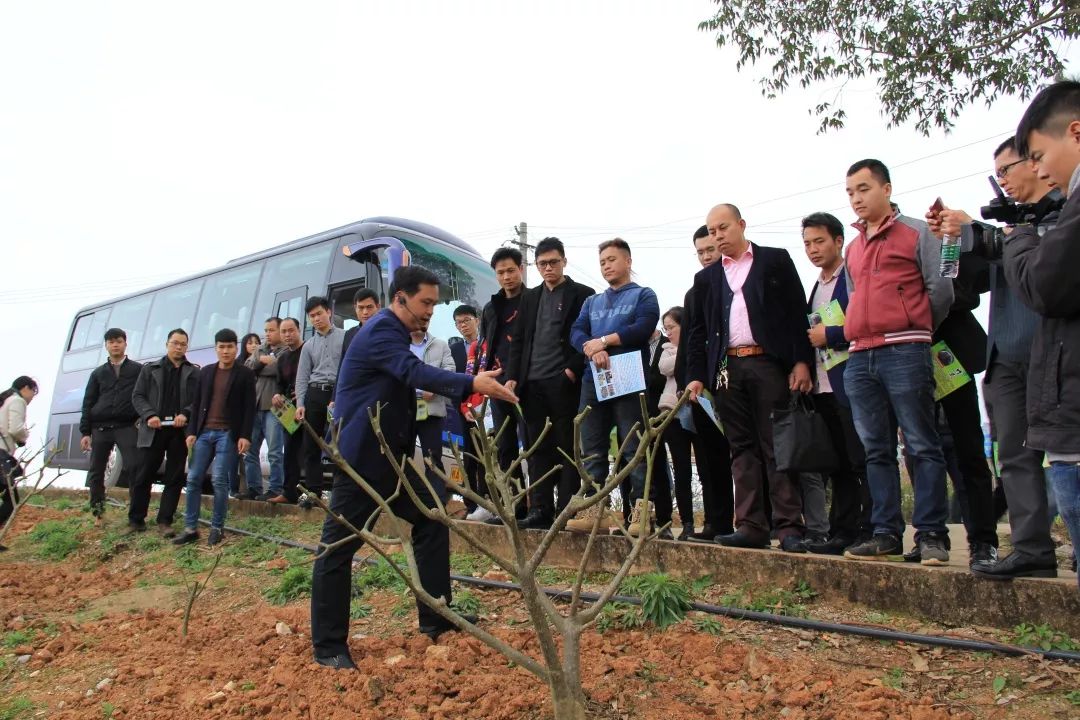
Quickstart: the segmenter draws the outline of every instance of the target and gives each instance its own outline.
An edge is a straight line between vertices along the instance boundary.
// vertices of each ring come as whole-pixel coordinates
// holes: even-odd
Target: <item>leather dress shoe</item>
[[[314,661],[319,664],[337,670],[356,670],[357,668],[349,654],[345,653],[336,655],[323,657],[315,656]]]
[[[680,539],[696,542],[711,544],[715,542],[715,539],[718,535],[727,533],[720,533],[710,525],[705,524],[699,532],[691,532],[688,534],[684,531],[683,535]]]
[[[820,554],[841,556],[846,548],[855,543],[852,539],[840,536],[821,539],[811,538],[804,540],[803,544],[806,550],[813,554]]]
[[[421,625],[419,629],[421,634],[425,635],[430,638],[433,643],[437,642],[442,633],[459,631],[458,627],[440,618],[435,625]],[[460,614],[461,618],[474,625],[478,623],[479,619],[478,615],[468,614]]]
[[[982,565],[971,568],[971,572],[978,577],[992,580],[1005,581],[1020,577],[1053,578],[1057,577],[1057,568],[1054,560],[1042,561],[1014,550],[1007,556],[988,566]]]
[[[722,546],[755,549],[764,549],[770,546],[769,539],[757,539],[745,533],[740,530],[730,534],[717,536],[714,540]]]
[[[550,528],[553,522],[553,518],[548,514],[537,511],[530,511],[525,518],[518,522],[518,527],[522,529],[538,529],[545,530]]]
[[[804,545],[804,538],[797,535],[790,535],[783,537],[780,543],[780,549],[785,552],[794,553],[806,553],[807,551]]]

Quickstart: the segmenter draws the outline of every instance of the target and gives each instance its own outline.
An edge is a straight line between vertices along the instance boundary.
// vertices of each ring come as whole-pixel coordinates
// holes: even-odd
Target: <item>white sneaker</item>
[[[478,506],[475,510],[468,514],[465,519],[468,521],[479,522],[486,522],[496,516],[485,508]]]

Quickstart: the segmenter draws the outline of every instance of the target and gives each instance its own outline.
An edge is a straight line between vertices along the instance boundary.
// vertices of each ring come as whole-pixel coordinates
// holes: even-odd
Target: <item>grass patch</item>
[[[298,548],[290,548],[284,551],[284,556],[291,566],[301,566],[309,568],[312,564],[314,559],[314,555],[308,551]]]
[[[1014,628],[1014,636],[1015,644],[1031,647],[1037,647],[1045,651],[1053,650],[1070,651],[1080,650],[1080,646],[1067,635],[1053,628],[1047,624],[1036,625],[1028,623],[1022,623]]]
[[[724,629],[723,623],[717,618],[708,615],[704,615],[694,619],[693,624],[697,631],[712,635],[718,635],[722,633]]]
[[[28,644],[32,642],[36,634],[33,629],[27,629],[25,630],[14,630],[5,634],[0,642],[5,648],[13,648],[24,644]]]
[[[776,588],[757,593],[752,592],[746,584],[734,592],[726,594],[720,600],[720,605],[793,617],[804,617],[808,615],[806,604],[812,601],[817,594],[805,581],[801,581],[791,590]]]
[[[282,537],[287,537],[290,533],[290,524],[280,517],[247,516],[242,518],[238,518],[233,524],[237,527],[247,531],[264,535],[270,535]]]
[[[141,553],[150,553],[165,548],[165,539],[155,533],[148,532],[142,534],[135,542],[135,549]]]
[[[882,683],[887,687],[899,690],[903,689],[904,679],[904,673],[902,669],[898,667],[893,667],[882,677]]]
[[[476,554],[461,553],[459,554],[453,554],[450,559],[450,569],[453,574],[468,575],[476,576],[482,574],[491,565],[491,561],[484,556]]]
[[[174,563],[177,568],[190,572],[196,573],[200,573],[208,569],[212,561],[210,557],[200,552],[197,546],[193,544],[183,545],[174,555]]]
[[[406,583],[394,568],[384,559],[380,557],[372,564],[366,565],[362,571],[353,575],[353,596],[359,596],[369,590],[388,590],[401,591],[406,588]]]
[[[360,598],[353,598],[350,603],[350,619],[357,620],[369,617],[373,610],[371,606],[365,603],[364,604]]]
[[[46,520],[38,523],[28,535],[34,544],[34,553],[41,559],[56,561],[64,560],[81,546],[80,532],[84,523],[81,518],[69,518],[64,520]]]
[[[597,617],[594,625],[599,632],[604,632],[611,629],[634,629],[642,627],[646,621],[640,612],[638,606],[620,602],[611,602],[606,605]]]
[[[455,594],[450,605],[451,609],[459,614],[466,615],[480,615],[484,608],[483,603],[479,597],[471,591],[467,590],[462,590]]]
[[[25,697],[17,697],[4,701],[0,701],[0,720],[20,720],[31,716],[35,708],[32,702]]]
[[[643,618],[662,629],[679,622],[684,618],[691,605],[691,591],[685,583],[664,573],[649,573],[624,580],[621,589],[624,593],[639,596],[642,601],[640,611]]]
[[[277,549],[273,544],[251,537],[244,537],[237,542],[226,545],[223,551],[223,559],[226,564],[232,566],[245,566],[268,561],[276,556]]]
[[[391,614],[393,617],[400,618],[410,614],[415,606],[415,602],[410,591],[403,589],[399,594],[398,600],[391,609]]]
[[[267,601],[274,605],[285,605],[302,597],[311,595],[311,572],[309,568],[293,567],[285,571],[277,585],[265,590],[263,594]]]

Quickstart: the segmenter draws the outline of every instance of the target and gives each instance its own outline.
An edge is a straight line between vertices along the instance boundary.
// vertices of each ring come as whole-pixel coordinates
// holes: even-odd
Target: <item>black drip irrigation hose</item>
[[[912,633],[844,623],[838,623],[799,618],[692,601],[690,609],[709,614],[819,632],[845,634],[886,641],[925,645],[972,652],[984,652],[1010,656],[1038,655],[1048,660],[1080,663],[1080,653],[1060,650],[1044,650],[1040,648],[1017,646],[978,640]],[[225,525],[225,531],[307,551],[314,554],[318,552],[317,546],[282,537],[261,534]],[[516,583],[452,574],[451,579],[458,582],[483,588],[503,590],[520,591],[520,586]],[[640,606],[641,598],[615,594],[610,600]],[[550,588],[541,588],[545,594],[555,599],[569,597],[569,591]],[[579,595],[581,600],[592,603],[600,599],[600,593],[583,591]],[[377,560],[370,558],[364,561],[372,565]],[[209,525],[207,521],[199,519],[200,524]]]

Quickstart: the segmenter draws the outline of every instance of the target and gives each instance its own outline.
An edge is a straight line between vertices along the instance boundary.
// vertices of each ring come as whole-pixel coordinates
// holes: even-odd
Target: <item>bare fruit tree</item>
[[[586,716],[586,697],[581,684],[580,643],[582,633],[592,624],[615,593],[648,542],[667,527],[651,528],[649,512],[639,514],[634,534],[619,526],[614,530],[630,544],[621,566],[590,606],[582,604],[581,593],[597,536],[609,530],[601,526],[602,512],[596,512],[581,559],[578,564],[567,603],[558,604],[546,594],[535,577],[553,543],[571,518],[596,506],[607,507],[611,495],[643,461],[647,469],[643,496],[648,499],[654,462],[662,434],[686,400],[685,392],[676,407],[650,419],[644,397],[640,396],[642,419],[623,440],[604,481],[597,483],[586,470],[586,463],[595,458],[582,455],[580,429],[589,407],[574,419],[574,457],[563,456],[578,472],[582,486],[546,531],[525,531],[517,526],[515,509],[537,485],[559,472],[562,464],[528,484],[514,472],[539,449],[551,428],[550,420],[532,445],[522,450],[509,468],[500,468],[497,457],[497,438],[511,425],[507,420],[494,437],[474,427],[469,432],[475,453],[466,453],[483,465],[490,498],[478,494],[464,474],[461,484],[429,461],[421,465],[412,456],[390,460],[399,479],[394,494],[384,498],[355,471],[338,451],[338,424],[332,430],[329,444],[315,436],[330,459],[377,503],[377,511],[359,528],[331,510],[317,494],[312,500],[353,534],[337,543],[320,548],[321,554],[359,538],[387,561],[419,599],[460,630],[469,633],[541,679],[549,686],[557,720],[583,720]],[[541,652],[538,658],[523,652],[461,616],[441,597],[430,596],[421,585],[409,525],[394,514],[390,505],[404,493],[425,517],[440,523],[513,577],[520,587],[520,595],[534,627]],[[474,533],[472,523],[457,521],[449,514],[428,473],[432,473],[450,492],[458,494],[500,517],[510,551],[507,555]],[[381,406],[368,413],[385,456],[395,458],[381,428]],[[390,548],[401,545],[407,566],[399,567],[390,557]],[[428,507],[417,493],[416,482],[424,486],[435,507]],[[620,465],[620,460],[636,438],[638,445],[630,460]],[[460,465],[465,454],[455,445],[452,452]],[[410,481],[410,468],[417,477]],[[375,532],[377,520],[382,533]]]
[[[0,468],[0,481],[3,485],[13,506],[13,511],[0,530],[0,544],[14,524],[19,512],[34,497],[42,493],[67,472],[49,468],[49,463],[60,450],[43,447],[30,454],[18,456],[19,470],[6,471]]]

